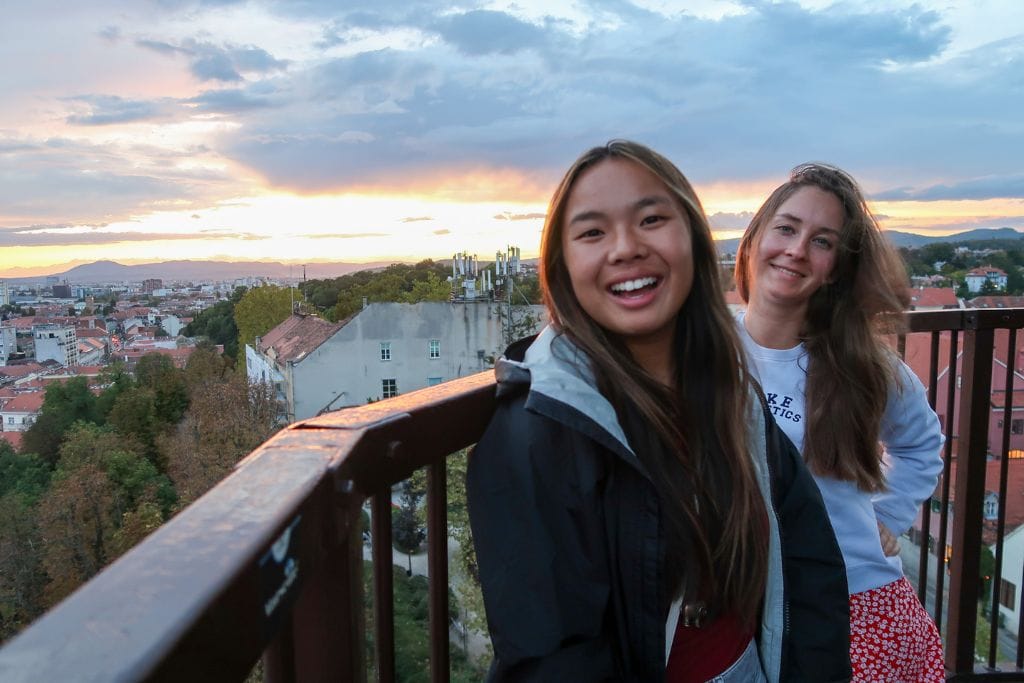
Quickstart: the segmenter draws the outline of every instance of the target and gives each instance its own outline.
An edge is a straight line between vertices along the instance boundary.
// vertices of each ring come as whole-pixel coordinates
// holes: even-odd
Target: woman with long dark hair
[[[708,220],[690,183],[669,160],[640,144],[616,140],[585,152],[570,168],[551,199],[541,244],[541,282],[551,323],[537,338],[512,345],[496,366],[499,402],[495,415],[470,459],[466,490],[493,650],[491,680],[622,681],[840,681],[849,678],[846,588],[841,558],[819,495],[797,453],[770,420],[749,381],[732,318],[725,304]]]
[[[937,629],[902,573],[896,538],[909,528],[921,503],[933,493],[942,465],[940,453],[943,438],[937,417],[927,402],[922,384],[885,342],[885,336],[903,330],[904,311],[909,300],[906,271],[896,251],[882,234],[856,182],[844,170],[812,162],[794,168],[788,181],[775,190],[754,216],[737,252],[736,281],[747,310],[738,316],[740,333],[754,374],[762,384],[776,421],[801,451],[820,488],[844,556],[850,593],[851,655],[855,681],[944,681],[942,646]]]

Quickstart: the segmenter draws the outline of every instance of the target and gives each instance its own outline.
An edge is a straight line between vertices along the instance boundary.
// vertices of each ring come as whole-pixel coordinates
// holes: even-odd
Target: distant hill
[[[176,281],[222,281],[250,277],[266,277],[275,279],[303,277],[303,266],[276,262],[249,262],[193,261],[185,260],[126,265],[111,261],[100,261],[76,266],[70,269],[49,274],[73,284],[92,284],[130,282],[140,282],[146,279],[160,279],[169,284]],[[305,266],[306,279],[317,279],[332,278],[357,271],[387,266],[392,262],[353,263],[338,262],[334,263],[312,263]],[[10,283],[28,283],[44,281],[46,276],[7,278]]]
[[[975,241],[1006,240],[1017,240],[1024,239],[1024,232],[1007,227],[999,228],[982,228],[944,236],[923,235],[892,230],[884,232],[896,247],[918,248],[927,244],[939,242],[946,243],[953,243]],[[719,252],[735,254],[740,242],[740,238],[716,241]]]
[[[897,247],[905,247],[916,248],[931,243],[946,243],[997,240],[1018,240],[1024,238],[1024,233],[1009,227],[985,228],[972,230],[945,236],[931,236],[895,231],[886,231],[886,234]]]

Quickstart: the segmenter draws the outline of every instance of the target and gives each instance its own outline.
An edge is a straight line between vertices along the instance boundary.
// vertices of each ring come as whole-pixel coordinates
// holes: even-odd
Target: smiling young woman
[[[768,418],[747,376],[733,322],[725,304],[711,231],[696,194],[684,175],[664,157],[637,143],[614,141],[586,152],[570,168],[552,197],[541,245],[541,280],[551,323],[537,338],[514,343],[496,365],[499,401],[494,417],[470,459],[467,486],[471,522],[494,653],[490,680],[744,681],[840,681],[849,675],[847,591],[838,548],[818,492],[797,453]]]
[[[805,164],[793,170],[789,180],[774,191],[755,215],[738,248],[736,271],[737,289],[749,306],[736,320],[753,372],[769,397],[774,418],[803,454],[820,488],[844,555],[850,592],[851,654],[855,681],[944,681],[942,646],[937,629],[903,574],[895,539],[909,528],[922,501],[932,494],[942,465],[940,450],[943,440],[937,416],[928,404],[920,381],[886,344],[884,334],[899,331],[908,297],[906,272],[897,253],[881,233],[856,182],[842,170],[822,164]]]

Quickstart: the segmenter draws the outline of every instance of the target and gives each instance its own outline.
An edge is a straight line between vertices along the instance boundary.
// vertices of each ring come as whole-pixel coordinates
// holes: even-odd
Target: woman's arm
[[[910,527],[922,502],[932,495],[943,466],[940,450],[944,442],[938,418],[928,403],[923,385],[904,362],[896,361],[901,387],[890,390],[886,408],[883,418],[880,439],[885,447],[884,466],[887,490],[874,496],[872,500],[877,519],[895,536],[899,536]]]
[[[594,459],[593,447],[589,453],[574,453],[582,439],[573,439],[562,426],[525,410],[522,397],[500,403],[492,422],[470,457],[467,475],[467,496],[481,584],[495,656],[489,680],[516,681],[610,680],[617,677],[616,651],[607,633],[610,592],[603,522],[597,493],[587,475],[580,477],[580,459]]]

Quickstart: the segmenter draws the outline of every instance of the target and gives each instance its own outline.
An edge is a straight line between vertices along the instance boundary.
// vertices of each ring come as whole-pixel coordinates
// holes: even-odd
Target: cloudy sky
[[[886,228],[926,233],[1008,226],[1024,230],[1024,5],[1017,0],[859,0],[855,2],[740,0],[442,1],[430,0],[93,0],[75,3],[35,0],[6,5],[0,39],[0,277],[55,270],[54,265],[109,258],[127,263],[182,258],[367,261],[443,258],[463,249],[485,256],[510,243],[535,256],[546,201],[562,172],[582,150],[617,136],[643,141],[672,158],[695,183],[720,237],[736,237],[765,195],[800,161],[823,160],[843,166],[861,180]]]

